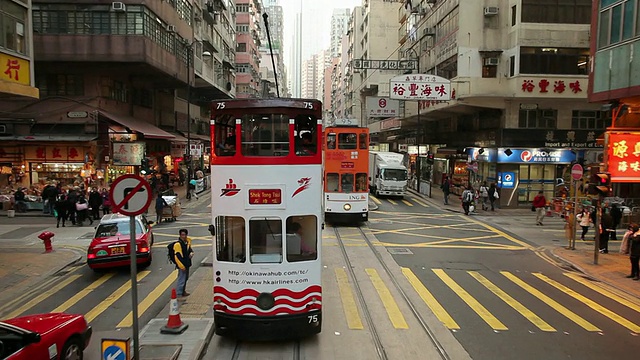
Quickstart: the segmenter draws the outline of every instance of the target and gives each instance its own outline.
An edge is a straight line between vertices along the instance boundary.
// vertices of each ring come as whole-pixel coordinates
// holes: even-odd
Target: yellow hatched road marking
[[[588,280],[578,275],[570,273],[564,273],[564,275],[599,293],[632,309],[640,313],[640,305],[632,300],[608,291],[600,286],[594,284]]]
[[[389,199],[387,199],[387,201],[394,205],[397,205],[397,202],[393,200]]]
[[[410,202],[407,200],[403,199],[402,202],[408,206],[413,207],[414,205]]]
[[[33,299],[12,312],[5,316],[7,319],[16,317],[22,314],[36,305],[48,298],[80,277],[82,275],[73,275],[69,276],[57,284]]]
[[[63,312],[67,310],[90,293],[108,280],[116,274],[114,273],[106,274],[91,284],[87,287],[83,289],[72,297],[56,308],[51,312]]]
[[[494,330],[508,330],[508,328],[493,315],[482,305],[465,290],[459,285],[441,269],[432,269],[433,272],[450,288],[475,312]]]
[[[375,269],[367,268],[365,270],[368,275],[382,302],[387,312],[389,318],[395,329],[408,329],[408,325],[405,320],[398,306],[390,292]]]
[[[414,201],[420,205],[424,207],[429,207],[429,205],[428,205],[424,202],[422,202],[422,201],[415,198],[412,198],[413,202]]]
[[[514,275],[506,271],[501,271],[500,273],[519,286],[558,312],[574,322],[586,330],[594,332],[601,331],[600,329],[586,320],[568,309],[530,285],[526,283]]]
[[[372,199],[376,204],[380,205],[382,203],[379,199],[372,195],[370,195],[370,199]]]
[[[590,299],[563,285],[555,281],[540,273],[533,273],[533,275],[559,290],[581,302],[599,313],[625,327],[635,333],[640,333],[640,326],[637,325]]]
[[[88,323],[92,321],[112,305],[128,291],[130,290],[132,282],[128,281],[110,295],[95,307],[86,314],[85,313],[85,318]],[[138,273],[137,277],[137,281],[141,280],[145,277],[150,274],[150,271],[146,270]]]
[[[459,325],[455,321],[423,284],[411,270],[407,268],[402,268],[403,273],[418,294],[437,317],[448,329],[460,329]]]
[[[148,294],[143,301],[139,303],[138,308],[138,318],[140,318],[144,313],[169,287],[177,278],[177,271],[173,271],[170,275],[165,278],[155,289]],[[115,327],[119,328],[126,327],[131,327],[133,324],[133,312],[132,311]]]
[[[494,284],[481,274],[475,271],[468,271],[468,273],[489,290],[536,326],[543,331],[554,332],[557,330],[554,328],[523,305]]]
[[[360,330],[364,329],[354,297],[353,293],[351,290],[346,272],[343,268],[336,268],[335,272],[343,307],[343,308],[349,329],[355,329]]]

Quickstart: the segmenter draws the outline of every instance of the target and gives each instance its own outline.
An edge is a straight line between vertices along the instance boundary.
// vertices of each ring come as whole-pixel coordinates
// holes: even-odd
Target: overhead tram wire
[[[272,46],[272,42],[271,40],[268,19],[268,14],[264,12],[263,17],[264,21],[266,30],[267,38],[269,46],[270,51],[270,55],[273,69],[276,88],[276,93],[278,98],[280,98],[278,82],[277,70],[276,69],[273,51]]]

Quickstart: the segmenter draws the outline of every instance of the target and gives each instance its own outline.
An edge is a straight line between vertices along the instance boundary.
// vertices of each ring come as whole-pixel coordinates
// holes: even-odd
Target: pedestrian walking
[[[173,245],[174,261],[178,270],[177,284],[176,293],[178,297],[185,297],[191,295],[186,291],[186,287],[189,275],[189,271],[192,264],[192,258],[194,254],[191,245],[191,240],[188,236],[188,230],[183,228],[179,230],[179,239]]]
[[[491,211],[495,211],[495,201],[499,198],[499,194],[495,183],[491,183],[491,184],[488,191],[489,195],[489,199],[491,208]]]
[[[535,210],[536,214],[536,225],[542,226],[545,214],[545,210],[547,202],[547,201],[543,193],[543,191],[539,191],[537,195],[534,198],[533,203],[532,205]]]
[[[610,212],[612,219],[612,226],[611,231],[612,229],[610,236],[611,240],[617,240],[616,230],[620,224],[622,219],[622,212],[618,205],[619,204],[612,204]]]
[[[196,188],[197,180],[195,179],[191,179],[189,182],[189,193],[188,200],[190,200],[194,197],[195,197],[197,201],[199,198],[196,192]]]
[[[580,214],[577,215],[577,219],[582,229],[581,240],[585,241],[585,235],[587,234],[591,224],[592,223],[591,218],[590,212],[585,208],[583,208]]]
[[[603,209],[601,221],[600,226],[599,251],[604,254],[608,253],[608,244],[613,225],[613,219],[610,213]]]
[[[156,220],[156,224],[160,223],[162,218],[163,212],[165,206],[169,206],[165,199],[164,199],[160,193],[157,193],[156,202],[155,201]]]
[[[473,202],[475,197],[474,192],[471,186],[468,186],[463,192],[461,196],[461,200],[463,209],[465,213],[465,215],[469,215],[470,209],[470,207]]]
[[[624,236],[620,252],[624,254],[628,253],[630,258],[631,268],[631,274],[625,277],[629,278],[633,278],[633,280],[640,280],[640,227],[637,223],[633,223],[628,227],[627,231]]]
[[[60,193],[57,198],[54,204],[54,211],[56,218],[57,225],[56,226],[58,229],[60,226],[61,221],[62,223],[62,227],[65,227],[65,223],[68,217],[68,207],[67,198],[64,193]]]
[[[571,246],[571,241],[575,232],[575,221],[576,217],[574,216],[572,206],[570,205],[566,207],[565,208],[565,212],[566,211],[564,216],[565,226],[564,224],[565,232],[565,237],[568,242],[569,246]]]
[[[489,188],[485,180],[480,187],[479,190],[479,195],[481,199],[482,203],[482,210],[484,211],[489,209]]]
[[[445,176],[443,183],[441,186],[441,190],[443,191],[444,203],[446,205],[448,205],[448,198],[450,194],[450,182],[448,176]]]
[[[101,193],[102,200],[102,204],[103,216],[109,214],[111,209],[111,202],[109,198],[109,193],[106,188],[102,188]]]
[[[100,208],[103,200],[101,195],[96,187],[93,187],[90,192],[88,201],[90,209],[90,217],[94,220],[100,220]]]

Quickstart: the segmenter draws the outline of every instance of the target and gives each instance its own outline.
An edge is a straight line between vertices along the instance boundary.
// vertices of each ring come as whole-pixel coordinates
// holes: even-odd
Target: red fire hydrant
[[[38,239],[39,237],[44,243],[45,249],[45,253],[49,253],[53,251],[52,243],[52,239],[55,235],[55,234],[49,231],[45,231],[38,235]]]

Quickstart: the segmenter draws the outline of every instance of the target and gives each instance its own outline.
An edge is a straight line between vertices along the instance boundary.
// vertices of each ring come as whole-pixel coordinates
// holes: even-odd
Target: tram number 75
[[[315,315],[309,315],[308,318],[310,324],[313,323],[319,322],[318,321],[318,319],[317,314]]]
[[[313,109],[313,103],[311,102],[304,102],[303,105],[304,109]]]

